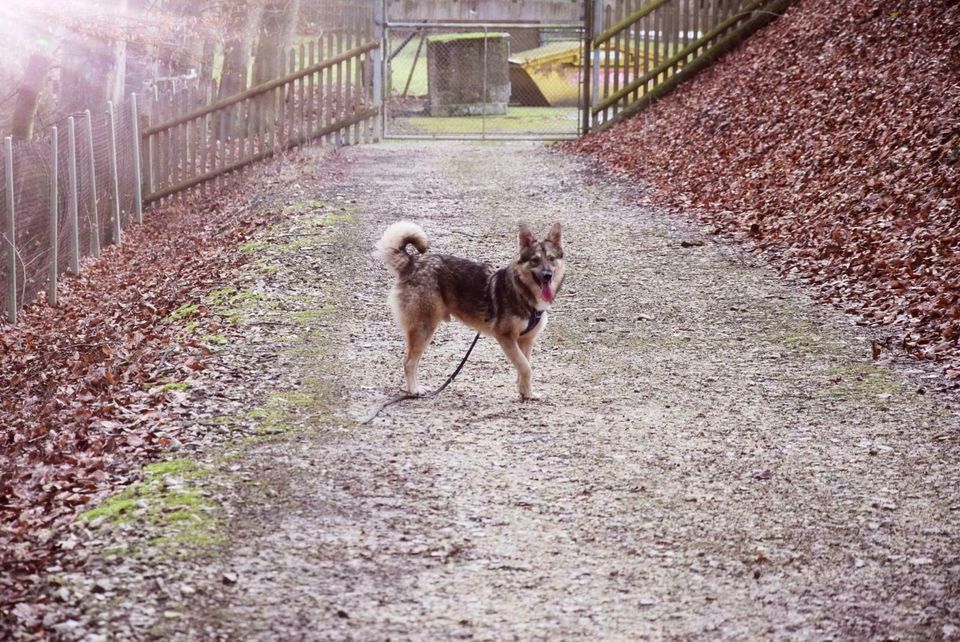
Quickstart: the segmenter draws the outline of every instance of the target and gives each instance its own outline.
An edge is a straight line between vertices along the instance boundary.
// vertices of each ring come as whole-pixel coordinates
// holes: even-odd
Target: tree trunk
[[[260,26],[260,33],[258,42],[254,80],[254,84],[260,84],[271,79],[276,75],[276,71],[286,60],[286,54],[293,43],[296,35],[300,13],[300,0],[269,0],[264,8]]]
[[[159,66],[160,54],[156,43],[148,40],[127,43],[126,78],[126,91],[131,92],[142,92],[149,83],[159,76]],[[132,13],[150,19],[152,10],[158,12],[164,9],[164,4],[162,0],[129,0],[129,5]]]
[[[212,96],[211,91],[214,87],[214,80],[213,75],[216,56],[219,49],[218,42],[211,37],[205,36],[203,42],[202,56],[199,73],[200,82],[200,86],[203,92],[204,100],[209,100]]]
[[[224,47],[224,58],[219,90],[219,97],[224,98],[240,92],[247,88],[247,81],[250,58],[250,54],[257,34],[257,30],[263,9],[261,4],[255,0],[251,2],[236,2],[231,11],[227,37]]]
[[[51,59],[47,54],[38,52],[31,55],[27,63],[23,78],[17,90],[17,96],[12,117],[11,133],[14,138],[30,139],[33,134],[37,112],[42,94],[51,66]]]
[[[124,89],[126,58],[126,43],[115,41],[102,41],[83,33],[72,33],[67,40],[61,67],[61,81],[60,108],[62,113],[69,114],[88,109],[99,109],[105,105],[108,100],[121,100],[124,96]],[[110,0],[107,4],[117,12],[126,12],[127,0]]]
[[[110,49],[110,67],[107,82],[106,94],[107,100],[112,101],[116,104],[122,102],[126,94],[126,72],[127,50],[126,42],[122,40],[112,42]],[[117,4],[117,11],[119,16],[126,16],[128,12],[128,0],[115,0]]]
[[[60,112],[66,114],[78,112],[88,107],[92,109],[105,102],[106,94],[104,87],[104,80],[109,70],[107,46],[77,33],[70,33],[66,39],[61,66],[60,92],[58,101]]]

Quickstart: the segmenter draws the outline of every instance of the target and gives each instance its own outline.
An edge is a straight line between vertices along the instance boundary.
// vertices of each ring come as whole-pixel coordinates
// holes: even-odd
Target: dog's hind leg
[[[505,354],[517,370],[518,374],[517,385],[520,396],[525,400],[534,398],[531,391],[531,385],[532,369],[528,360],[517,340],[512,337],[498,337],[497,339]]]
[[[436,322],[419,322],[406,328],[407,351],[404,362],[405,386],[405,391],[411,394],[418,395],[422,393],[417,382],[419,362],[426,348],[429,344],[436,328]]]

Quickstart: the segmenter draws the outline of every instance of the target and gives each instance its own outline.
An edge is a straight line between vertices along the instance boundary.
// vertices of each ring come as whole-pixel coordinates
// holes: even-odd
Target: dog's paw
[[[529,392],[527,393],[521,393],[520,398],[521,402],[535,402],[540,400],[539,396]]]
[[[422,396],[424,393],[423,389],[419,386],[417,386],[412,389],[407,389],[406,387],[402,387],[401,390],[404,394],[415,396]]]

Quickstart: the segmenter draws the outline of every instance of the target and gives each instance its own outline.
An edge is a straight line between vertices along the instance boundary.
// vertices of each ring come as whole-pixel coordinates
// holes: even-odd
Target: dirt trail
[[[341,152],[350,169],[335,185],[304,186],[314,199],[347,214],[315,236],[304,236],[316,214],[303,213],[290,224],[297,246],[276,256],[274,274],[260,280],[262,312],[290,322],[259,338],[260,350],[275,340],[284,346],[280,360],[248,384],[287,395],[282,420],[267,412],[255,416],[280,437],[257,441],[226,466],[228,477],[212,492],[223,505],[224,546],[185,561],[157,561],[126,583],[128,591],[89,619],[88,629],[123,637],[340,640],[722,639],[931,638],[955,636],[960,626],[960,451],[957,408],[932,393],[921,370],[870,365],[868,341],[860,330],[722,244],[680,245],[705,238],[699,228],[623,202],[624,188],[534,144],[403,144],[357,147]],[[482,340],[458,381],[439,398],[392,407],[369,426],[357,425],[373,405],[397,391],[403,346],[384,301],[389,275],[369,254],[383,227],[403,216],[426,229],[434,251],[461,254],[501,266],[513,253],[516,222],[563,222],[569,273],[534,355],[534,387],[542,400],[524,404],[516,399],[513,371],[492,340]],[[443,325],[423,362],[422,382],[434,388],[455,365],[473,335],[463,327]],[[150,594],[147,612],[128,601]]]

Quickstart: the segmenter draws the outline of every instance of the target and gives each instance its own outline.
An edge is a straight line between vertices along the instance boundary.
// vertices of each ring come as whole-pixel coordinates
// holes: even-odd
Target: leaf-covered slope
[[[894,326],[897,341],[922,358],[945,359],[960,368],[960,13],[960,4],[937,1],[800,0],[782,17],[697,78],[632,120],[569,146],[616,169],[633,173],[651,182],[659,199],[674,207],[693,208],[724,232],[748,238],[818,285],[824,297],[868,318]]]

